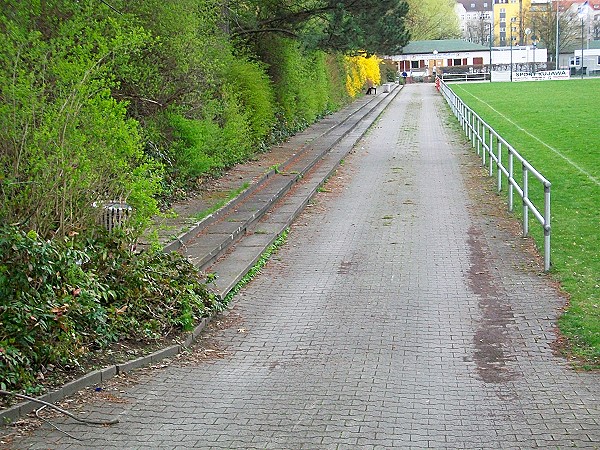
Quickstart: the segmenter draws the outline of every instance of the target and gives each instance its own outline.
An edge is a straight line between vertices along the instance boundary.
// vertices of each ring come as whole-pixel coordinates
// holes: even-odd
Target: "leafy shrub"
[[[184,178],[191,179],[216,172],[243,160],[251,154],[253,142],[248,139],[250,128],[248,116],[241,107],[236,96],[225,92],[223,102],[213,102],[214,106],[209,116],[202,119],[189,119],[178,113],[170,113],[169,118],[173,138],[172,149],[176,163],[176,168]]]
[[[204,105],[217,97],[221,81],[218,76],[224,71],[231,52],[231,45],[221,28],[221,4],[213,0],[179,0],[175,2],[166,2],[162,0],[121,1],[120,9],[129,13],[126,17],[131,22],[140,24],[153,37],[131,57],[133,64],[123,67],[116,67],[115,72],[120,84],[116,91],[118,95],[131,101],[130,110],[134,117],[145,124],[147,119],[169,108],[182,107],[196,112],[194,116],[186,114],[186,117],[202,118]]]
[[[182,176],[186,178],[193,178],[198,177],[215,169],[222,166],[216,158],[210,154],[215,154],[219,143],[219,136],[220,130],[218,124],[209,119],[202,120],[188,119],[179,114],[169,114],[169,122],[172,127],[174,140],[173,145],[173,151],[177,168]]]
[[[167,254],[158,249],[151,249],[140,254],[134,254],[127,247],[122,245],[122,239],[109,238],[103,241],[91,244],[92,256],[89,262],[89,268],[110,287],[110,294],[106,308],[112,334],[119,339],[153,339],[165,336],[174,330],[189,331],[201,318],[220,308],[217,297],[206,289],[205,285],[199,282],[199,272],[189,261],[176,252]]]
[[[272,84],[266,73],[265,69],[262,64],[241,58],[236,61],[232,61],[231,67],[227,73],[227,78],[230,85],[230,90],[237,93],[240,102],[248,116],[252,139],[252,143],[259,143],[268,135],[275,123],[275,98]]]
[[[5,389],[30,391],[36,387],[36,375],[50,364],[58,367],[75,366],[92,348],[102,348],[117,340],[138,339],[156,339],[181,330],[189,330],[202,317],[221,307],[218,301],[199,280],[199,275],[194,266],[178,254],[166,254],[154,250],[134,255],[125,243],[127,239],[117,234],[95,241],[43,240],[33,231],[25,233],[13,227],[2,227],[0,233],[0,386]]]
[[[35,375],[41,366],[51,363],[64,364],[83,353],[84,333],[92,340],[107,333],[106,315],[100,297],[109,290],[92,274],[83,270],[82,265],[88,261],[87,254],[66,244],[61,246],[55,241],[43,241],[32,231],[26,234],[5,226],[0,232],[0,376],[6,387],[31,386],[35,381]]]
[[[345,88],[346,74],[345,57],[341,54],[324,54],[327,74],[329,92],[328,94],[329,102],[328,109],[333,111],[350,102],[350,97]]]
[[[346,79],[346,69],[343,57],[328,55],[322,51],[303,49],[297,41],[285,38],[275,38],[271,36],[269,40],[263,40],[257,46],[257,52],[263,61],[267,64],[269,76],[273,80],[279,111],[280,122],[277,126],[281,129],[296,129],[300,125],[310,124],[320,117],[346,103],[348,99],[344,86]]]
[[[399,76],[398,69],[397,65],[393,62],[389,61],[380,61],[380,68],[381,78],[387,82],[395,82]]]
[[[150,178],[161,174],[151,169],[141,150],[138,124],[127,117],[126,104],[115,100],[110,93],[117,85],[112,74],[115,67],[128,64],[128,56],[143,45],[148,36],[144,31],[127,23],[103,18],[93,1],[74,2],[53,1],[54,11],[44,11],[48,3],[40,2],[38,10],[11,4],[6,14],[0,17],[0,132],[0,167],[2,211],[1,222],[26,224],[44,237],[61,236],[87,228],[96,221],[97,211],[92,205],[97,201],[126,200],[131,190],[136,190],[136,224],[142,224],[148,216],[157,211],[153,197],[158,183],[145,183]],[[39,24],[39,30],[30,31],[31,23]]]
[[[277,100],[283,119],[289,122],[299,122],[312,123],[319,113],[311,101],[313,97],[310,92],[313,87],[310,73],[312,68],[306,59],[299,44],[291,39],[277,38],[263,43],[262,56],[268,65],[269,74],[275,85]]]

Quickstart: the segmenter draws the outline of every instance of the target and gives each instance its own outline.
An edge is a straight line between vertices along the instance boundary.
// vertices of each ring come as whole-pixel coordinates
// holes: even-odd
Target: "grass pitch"
[[[568,340],[568,350],[572,355],[584,360],[584,367],[600,369],[600,79],[556,81],[507,83],[491,83],[451,85],[453,91],[501,135],[543,175],[551,182],[552,271],[570,297],[569,306],[559,320],[560,331]],[[541,249],[543,244],[541,226],[532,220],[530,230]]]

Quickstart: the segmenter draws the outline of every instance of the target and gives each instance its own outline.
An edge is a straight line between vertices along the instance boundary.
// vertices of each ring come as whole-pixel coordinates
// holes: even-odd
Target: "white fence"
[[[490,77],[489,73],[480,72],[482,73],[442,73],[442,80],[445,82],[454,82],[477,81],[489,81]]]
[[[550,193],[551,183],[542,175],[526,160],[501,136],[454,93],[445,82],[440,80],[436,83],[470,141],[473,147],[477,149],[477,154],[481,156],[483,165],[489,164],[489,175],[493,176],[495,167],[497,175],[497,188],[499,193],[502,189],[504,177],[508,182],[508,205],[511,212],[515,209],[513,199],[515,190],[522,200],[523,218],[523,235],[527,236],[529,232],[529,212],[531,212],[543,228],[544,238],[544,270],[548,271],[550,267],[550,236],[551,232],[550,221]],[[543,214],[530,197],[530,174],[543,188]],[[520,174],[521,182],[515,178],[515,170]],[[508,158],[507,165],[503,160],[503,154]],[[515,159],[517,163],[517,168],[515,168]]]

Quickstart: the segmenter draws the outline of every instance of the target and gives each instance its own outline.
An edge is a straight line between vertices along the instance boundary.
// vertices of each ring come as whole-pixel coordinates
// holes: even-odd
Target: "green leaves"
[[[308,2],[304,0],[295,0],[283,2],[272,2],[261,0],[243,0],[233,4],[230,12],[233,16],[231,22],[234,26],[234,34],[245,38],[267,34],[294,37],[310,47],[330,51],[354,53],[360,51],[366,51],[370,53],[395,54],[408,40],[408,34],[405,28],[404,20],[409,10],[405,1],[393,0],[374,0],[354,1],[320,0]]]
[[[37,382],[35,376],[47,365],[74,365],[91,349],[104,347],[119,339],[142,340],[161,338],[174,331],[189,331],[203,317],[220,308],[218,300],[199,280],[199,272],[179,254],[165,254],[160,251],[150,251],[135,255],[124,245],[122,237],[90,241],[56,240],[44,241],[33,232],[24,233],[11,227],[2,227],[0,231],[0,377],[9,389],[16,390],[34,386]]]
[[[27,224],[42,236],[65,235],[88,228],[95,223],[98,212],[92,205],[95,201],[125,200],[136,181],[135,168],[145,163],[137,123],[128,118],[125,104],[114,99],[111,92],[118,85],[114,75],[115,68],[128,64],[130,53],[141,47],[148,38],[148,34],[125,20],[118,21],[97,8],[97,1],[70,2],[57,0],[43,4],[55,13],[48,16],[36,8],[28,9],[18,3],[12,4],[0,22],[7,31],[0,40],[0,85],[2,110],[0,116],[0,171],[6,178],[1,187],[2,220],[9,223]],[[150,183],[139,202],[149,204],[156,192],[157,184]],[[135,211],[139,214],[153,214],[155,207]],[[38,25],[39,31],[27,31],[32,23]]]

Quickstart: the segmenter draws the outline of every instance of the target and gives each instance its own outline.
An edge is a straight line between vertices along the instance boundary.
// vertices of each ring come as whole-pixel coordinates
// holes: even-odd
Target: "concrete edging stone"
[[[149,366],[162,360],[176,355],[192,344],[209,322],[209,318],[203,318],[193,331],[189,333],[182,345],[176,344],[135,359],[96,370],[65,384],[56,390],[39,397],[40,400],[50,403],[55,403],[85,388],[96,385],[97,386],[119,374],[126,373],[144,366]],[[0,425],[7,424],[13,422],[37,409],[42,404],[32,401],[25,401],[4,410],[0,411]]]

